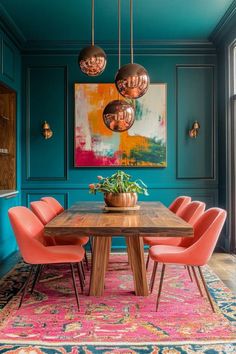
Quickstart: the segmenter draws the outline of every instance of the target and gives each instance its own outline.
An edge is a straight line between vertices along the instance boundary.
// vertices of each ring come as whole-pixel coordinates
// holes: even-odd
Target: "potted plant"
[[[131,180],[132,177],[128,174],[120,170],[117,171],[117,172],[109,177],[98,176],[99,183],[89,184],[89,190],[91,194],[96,194],[96,192],[100,192],[104,193],[104,199],[107,206],[116,207],[132,207],[136,205],[137,201],[137,194],[141,194],[148,195],[147,187],[140,178],[134,181]]]

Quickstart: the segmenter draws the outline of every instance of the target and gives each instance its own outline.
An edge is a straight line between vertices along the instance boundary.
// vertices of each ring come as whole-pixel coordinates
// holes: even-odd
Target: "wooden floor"
[[[209,263],[209,265],[213,270],[230,289],[236,294],[236,255],[232,255],[224,253],[214,253]],[[19,260],[19,255],[20,254],[16,253],[15,254],[9,257],[4,262],[0,263],[0,278],[4,276],[4,274],[5,274],[10,271]]]
[[[224,253],[214,253],[211,259],[208,264],[226,285],[229,288],[236,294],[236,255],[232,255]]]
[[[0,262],[0,279],[14,267],[19,261],[20,260],[20,256],[18,252],[16,252],[4,260],[5,261]]]

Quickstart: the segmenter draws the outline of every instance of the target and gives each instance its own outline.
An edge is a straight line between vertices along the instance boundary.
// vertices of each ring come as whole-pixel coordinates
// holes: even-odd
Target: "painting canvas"
[[[166,84],[151,84],[146,94],[135,102],[135,121],[132,127],[127,131],[121,133],[112,131],[105,126],[102,115],[105,107],[111,101],[119,98],[114,84],[85,84],[75,83],[75,153],[74,157],[75,167],[114,167],[118,166],[131,167],[166,167],[166,131],[167,127],[166,120]]]

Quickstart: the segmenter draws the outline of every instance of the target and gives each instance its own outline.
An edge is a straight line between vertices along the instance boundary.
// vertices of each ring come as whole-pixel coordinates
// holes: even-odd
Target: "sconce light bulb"
[[[198,121],[194,121],[193,125],[192,123],[192,127],[189,131],[189,134],[190,138],[195,138],[197,137],[199,133],[200,125]]]
[[[48,121],[44,121],[43,125],[42,126],[42,134],[45,139],[49,139],[53,136],[53,132],[50,127],[50,125],[46,122]]]

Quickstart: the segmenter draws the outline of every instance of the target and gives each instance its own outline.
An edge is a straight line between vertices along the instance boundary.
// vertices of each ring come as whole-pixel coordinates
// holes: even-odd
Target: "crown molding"
[[[1,4],[0,5],[0,26],[5,33],[6,33],[19,49],[22,49],[26,42],[26,39],[24,35],[17,25],[16,25],[14,21],[9,14]]]
[[[208,41],[193,41],[181,40],[175,41],[144,40],[140,41],[135,41],[134,46],[134,51],[136,55],[145,54],[183,54],[187,53],[198,54],[215,54],[216,49],[212,42]],[[66,41],[56,40],[37,41],[27,41],[22,49],[23,54],[72,54],[77,54],[83,48],[91,44],[86,41],[82,41],[70,40]],[[118,54],[118,41],[99,41],[95,44],[102,47],[105,50],[107,54],[114,55]],[[123,56],[130,53],[130,42],[123,42],[121,50]]]
[[[230,25],[230,23],[236,14],[236,0],[234,0],[230,6],[212,32],[209,37],[209,40],[214,43],[216,43],[220,41],[223,36],[227,33],[228,28]]]
[[[22,54],[77,54],[83,48],[90,45],[89,41],[66,40],[27,40],[21,30],[16,24],[12,18],[2,5],[0,3],[0,26],[15,44],[22,52]],[[152,55],[159,54],[216,54],[216,49],[210,37],[210,40],[143,40],[135,41],[134,46],[135,55],[148,54]],[[98,41],[97,44],[105,50],[107,54],[114,55],[118,54],[118,41]],[[217,26],[218,27],[225,16],[231,18],[236,10],[236,0],[234,1],[220,22]],[[130,53],[130,42],[122,42],[122,56]]]

